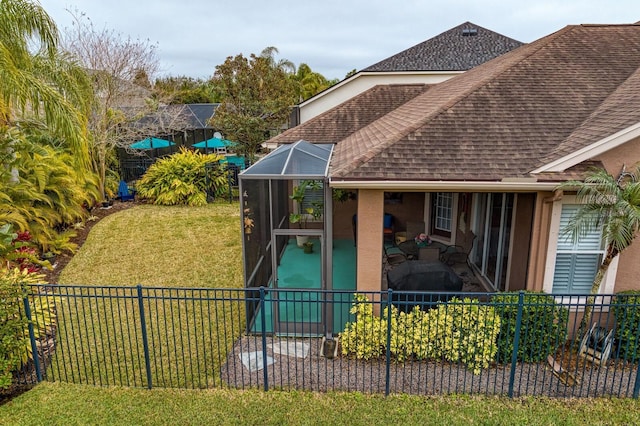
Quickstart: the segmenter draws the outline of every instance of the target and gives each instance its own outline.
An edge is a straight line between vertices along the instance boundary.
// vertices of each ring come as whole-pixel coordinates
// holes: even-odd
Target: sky
[[[215,71],[215,66],[223,63],[228,56],[258,54],[266,47],[275,46],[279,52],[275,59],[287,59],[297,65],[305,63],[329,79],[343,79],[348,72],[364,68],[467,21],[523,42],[531,42],[569,25],[588,23],[631,23],[640,21],[640,0],[476,0],[269,0],[39,0],[41,4],[62,31],[71,27],[72,17],[68,10],[84,12],[99,29],[108,28],[123,36],[144,40],[156,45],[160,66],[159,76],[186,76],[196,78],[209,78]]]

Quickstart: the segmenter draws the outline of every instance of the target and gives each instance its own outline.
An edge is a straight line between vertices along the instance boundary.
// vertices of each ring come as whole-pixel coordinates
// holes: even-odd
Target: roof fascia
[[[369,71],[367,72],[361,71],[346,79],[324,90],[310,98],[297,105],[301,108],[323,97],[356,79],[362,77],[370,76],[393,75],[410,75],[408,74],[417,75],[455,75],[464,73],[466,71],[427,71]]]
[[[534,179],[519,179],[496,181],[478,181],[474,182],[470,181],[367,181],[345,180],[330,180],[330,186],[335,188],[354,189],[352,188],[365,189],[374,189],[390,191],[430,191],[453,192],[510,192],[553,191],[557,186],[558,182],[539,182]]]
[[[640,136],[640,122],[599,140],[592,144],[534,170],[531,173],[535,174],[545,172],[562,172],[569,168],[581,163],[603,153],[615,148]]]

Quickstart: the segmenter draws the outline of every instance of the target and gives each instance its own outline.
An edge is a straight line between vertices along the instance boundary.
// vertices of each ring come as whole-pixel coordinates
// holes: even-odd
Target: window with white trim
[[[432,195],[433,204],[432,205],[432,228],[431,233],[435,235],[439,235],[447,237],[450,237],[452,228],[453,210],[453,193],[447,193],[439,192]]]
[[[561,213],[558,239],[552,289],[553,293],[570,294],[586,294],[590,292],[595,276],[604,254],[601,229],[592,229],[585,235],[580,236],[574,241],[570,235],[563,232],[570,219],[577,213],[581,206],[574,204],[563,204]]]

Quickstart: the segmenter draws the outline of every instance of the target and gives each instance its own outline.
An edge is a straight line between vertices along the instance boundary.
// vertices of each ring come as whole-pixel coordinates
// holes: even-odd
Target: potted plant
[[[307,241],[303,243],[303,247],[304,253],[312,253],[313,251],[313,242],[311,241]]]

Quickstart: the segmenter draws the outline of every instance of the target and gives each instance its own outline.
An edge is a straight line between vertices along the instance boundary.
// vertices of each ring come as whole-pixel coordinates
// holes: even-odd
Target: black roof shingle
[[[385,59],[362,70],[366,72],[416,71],[465,71],[521,46],[523,43],[477,25],[470,22],[465,22],[432,38]]]

